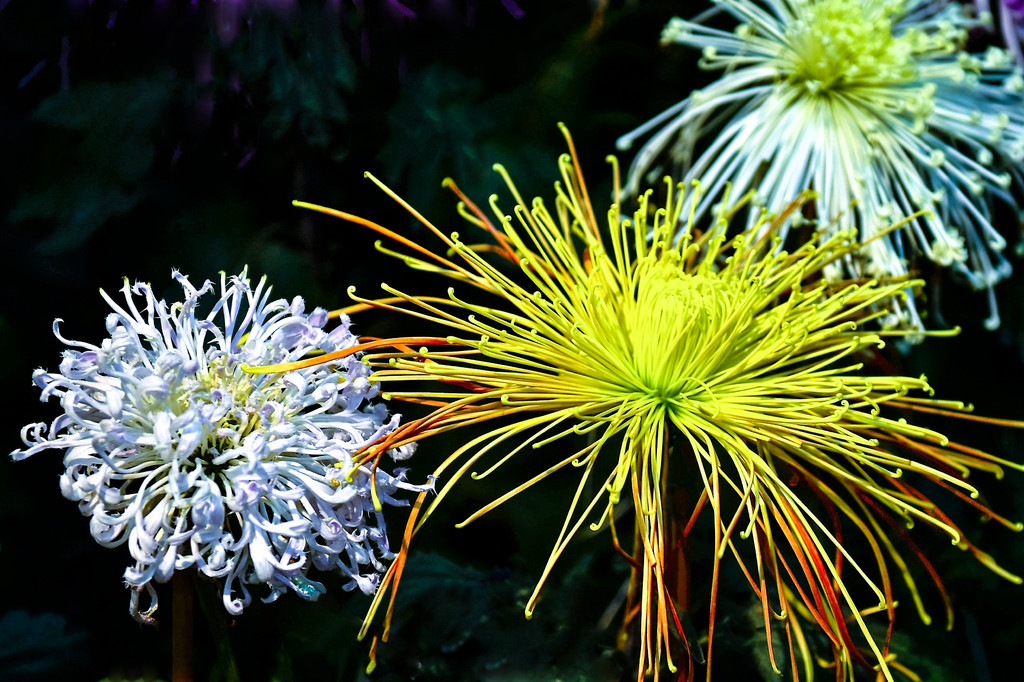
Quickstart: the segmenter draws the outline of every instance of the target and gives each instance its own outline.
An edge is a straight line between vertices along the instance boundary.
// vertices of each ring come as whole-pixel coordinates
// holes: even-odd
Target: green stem
[[[192,571],[175,571],[172,578],[172,682],[191,682],[193,675],[193,576]]]
[[[212,641],[216,643],[217,654],[214,668],[223,682],[240,682],[241,678],[233,651],[229,629],[229,619],[221,602],[218,583],[204,579],[198,579],[196,588],[199,606],[209,628]]]

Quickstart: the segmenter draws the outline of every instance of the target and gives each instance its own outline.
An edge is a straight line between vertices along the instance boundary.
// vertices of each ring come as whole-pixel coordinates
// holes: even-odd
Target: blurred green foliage
[[[129,82],[89,82],[68,90],[59,91],[41,101],[32,117],[41,129],[38,153],[33,155],[26,173],[26,186],[8,216],[12,222],[35,221],[56,226],[46,238],[38,242],[38,253],[45,256],[78,248],[100,228],[115,218],[129,213],[152,189],[147,184],[154,163],[156,131],[167,114],[166,107],[171,95],[171,83],[140,78]]]
[[[11,610],[0,615],[0,678],[12,682],[20,680],[38,679],[43,676],[71,668],[77,655],[81,653],[86,637],[83,631],[69,630],[66,618],[56,613],[44,613],[34,614],[19,610]]]
[[[352,47],[341,30],[342,17],[330,5],[322,7],[301,5],[282,19],[279,15],[266,11],[255,14],[246,30],[218,55],[218,72],[228,74],[227,82],[221,84],[253,98],[252,106],[272,140],[278,141],[289,135],[297,136],[301,145],[308,150],[325,152],[332,161],[340,161],[346,155],[348,104],[356,85],[357,66],[350,52]]]

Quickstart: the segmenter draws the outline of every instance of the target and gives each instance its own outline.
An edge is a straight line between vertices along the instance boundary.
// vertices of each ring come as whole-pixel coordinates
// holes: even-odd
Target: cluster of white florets
[[[318,308],[306,314],[302,298],[272,300],[264,278],[253,288],[244,271],[240,276],[221,279],[219,297],[205,316],[196,312],[202,297],[215,289],[209,280],[197,290],[181,273],[173,274],[184,290],[184,300],[170,305],[156,298],[149,284],[124,285],[124,307],[101,292],[113,310],[105,322],[109,336],[98,345],[64,339],[55,321],[54,332],[68,347],[57,372],[37,370],[33,376],[45,399],[58,396],[64,412],[50,424],[29,424],[22,433],[27,448],[11,453],[18,460],[48,449],[65,450],[61,489],[90,519],[91,534],[103,546],[127,545],[134,562],[124,574],[132,590],[131,611],[137,619],[149,622],[158,602],[152,582],[167,582],[174,572],[195,566],[202,575],[223,579],[223,602],[229,613],[239,613],[251,600],[247,585],[266,584],[270,601],[289,588],[307,599],[317,598],[325,586],[306,577],[310,567],[339,570],[347,579],[345,588],[374,592],[386,559],[391,558],[383,516],[372,500],[371,484],[382,502],[400,504],[393,496],[399,489],[421,491],[431,486],[406,483],[402,469],[391,474],[355,461],[352,455],[397,427],[399,416],[389,416],[368,376],[371,371],[353,355],[322,365],[278,374],[248,374],[246,367],[292,362],[313,353],[337,351],[357,344],[345,317],[329,332],[327,311]],[[149,595],[149,607],[141,609],[138,598],[144,589]],[[412,449],[392,450],[393,459],[405,459]]]

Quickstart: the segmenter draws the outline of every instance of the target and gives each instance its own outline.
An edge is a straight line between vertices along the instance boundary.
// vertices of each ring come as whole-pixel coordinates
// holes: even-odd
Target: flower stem
[[[234,626],[234,622],[222,608],[218,584],[214,581],[203,579],[197,577],[194,584],[196,601],[209,629],[209,636],[203,634],[201,641],[211,641],[216,643],[216,657],[212,667],[217,677],[225,682],[241,682],[241,677],[234,654],[229,630]]]
[[[172,682],[191,682],[193,675],[193,577],[192,571],[175,571],[172,580]]]

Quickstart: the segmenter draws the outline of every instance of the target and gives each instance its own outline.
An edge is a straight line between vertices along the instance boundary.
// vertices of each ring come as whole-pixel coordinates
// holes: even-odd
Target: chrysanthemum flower
[[[369,227],[409,248],[402,257],[412,268],[449,277],[468,290],[449,289],[448,298],[411,295],[385,286],[391,297],[359,304],[398,312],[448,328],[450,336],[375,340],[360,346],[389,398],[437,406],[431,415],[402,425],[370,451],[493,419],[498,423],[451,454],[434,473],[446,481],[432,503],[420,495],[401,551],[384,582],[398,581],[412,534],[465,477],[489,477],[512,457],[542,458],[537,474],[466,519],[465,524],[559,470],[580,470],[579,485],[567,496],[570,508],[526,613],[533,613],[542,584],[571,539],[585,526],[593,533],[607,526],[614,544],[633,565],[622,642],[631,634],[640,651],[638,679],[680,660],[673,633],[687,639],[680,582],[690,554],[702,551],[684,541],[703,510],[713,515],[714,545],[703,550],[712,560],[708,647],[713,637],[720,561],[732,553],[762,605],[769,644],[776,623],[789,635],[789,658],[801,660],[809,678],[814,661],[803,629],[808,621],[828,635],[840,672],[860,661],[890,679],[897,662],[869,628],[870,613],[895,614],[890,568],[896,565],[923,618],[928,619],[901,549],[884,527],[904,537],[903,524],[930,525],[1006,578],[1020,582],[967,540],[954,522],[914,482],[949,491],[1014,529],[975,500],[977,491],[966,479],[973,469],[1001,474],[1001,459],[957,444],[904,418],[917,411],[961,415],[971,409],[961,403],[931,399],[927,379],[862,371],[887,332],[872,331],[872,322],[915,281],[828,283],[821,271],[862,248],[850,231],[815,232],[794,252],[781,251],[779,233],[798,206],[777,217],[765,216],[735,238],[727,234],[729,210],[701,232],[681,209],[700,202],[682,186],[671,187],[660,209],[647,192],[630,220],[613,203],[599,223],[574,154],[562,158],[553,212],[539,199],[527,204],[499,165],[516,203],[511,218],[491,199],[500,229],[462,194],[461,215],[493,237],[494,243],[474,244],[444,233],[406,205],[443,243],[442,252],[431,251],[363,218],[307,204],[300,204]],[[693,509],[669,506],[669,470],[695,487]],[[343,356],[351,349],[307,361],[255,370],[284,371]],[[855,557],[843,529],[862,537],[870,552]],[[619,546],[624,519],[634,539],[631,551]],[[469,302],[472,289],[494,295],[492,304]],[[872,595],[865,606],[853,596],[857,590]],[[567,442],[581,433],[589,436],[581,447]],[[686,645],[695,656],[700,645],[691,637]],[[561,450],[536,450],[557,440]]]
[[[379,501],[402,505],[392,496],[400,490],[421,491],[428,487],[406,483],[401,469],[392,474],[354,461],[351,455],[394,430],[400,420],[372,401],[378,390],[368,379],[369,369],[353,356],[311,368],[279,374],[253,375],[243,372],[242,365],[284,362],[355,346],[346,317],[330,332],[324,330],[329,314],[320,307],[306,314],[302,298],[272,300],[264,277],[253,289],[244,270],[238,277],[221,278],[219,296],[204,317],[197,310],[204,295],[215,289],[209,280],[198,290],[179,272],[173,275],[184,290],[184,300],[170,305],[156,298],[149,284],[124,285],[125,306],[100,292],[112,309],[105,323],[110,336],[98,345],[65,339],[54,321],[54,334],[67,346],[58,372],[36,371],[33,380],[42,390],[42,400],[58,397],[64,412],[51,423],[28,424],[21,433],[27,448],[10,453],[16,461],[50,449],[65,450],[61,489],[90,519],[90,533],[104,547],[127,543],[133,562],[123,577],[132,590],[131,614],[148,623],[158,604],[153,582],[167,582],[174,572],[194,566],[205,576],[223,579],[223,603],[235,615],[251,602],[248,585],[266,584],[269,602],[290,589],[307,599],[316,599],[326,588],[307,577],[309,568],[338,569],[347,579],[344,589],[373,593],[386,566],[381,561],[391,557]],[[396,460],[413,454],[408,447],[391,451]],[[149,594],[149,608],[139,607],[142,590]]]
[[[735,196],[756,189],[755,201],[777,210],[809,186],[816,191],[815,218],[835,232],[856,226],[867,241],[891,224],[911,216],[906,229],[877,238],[828,274],[838,277],[896,278],[905,276],[916,251],[938,264],[951,267],[977,290],[986,290],[991,310],[986,326],[993,329],[1000,323],[992,287],[1011,272],[1002,252],[1006,242],[994,226],[989,199],[996,196],[1013,206],[1012,192],[1024,187],[1024,80],[1008,54],[993,47],[982,55],[963,52],[968,27],[978,24],[957,3],[931,0],[716,0],[716,5],[741,23],[731,32],[676,18],[665,27],[661,41],[700,48],[703,68],[723,70],[723,76],[618,140],[620,149],[629,149],[636,139],[658,129],[637,154],[630,171],[627,193],[638,191],[647,171],[666,149],[688,179],[700,178],[707,189],[692,206],[698,220],[711,210],[730,184]],[[895,306],[887,324],[916,329],[922,326],[912,300]],[[760,219],[752,210],[748,225]]]

